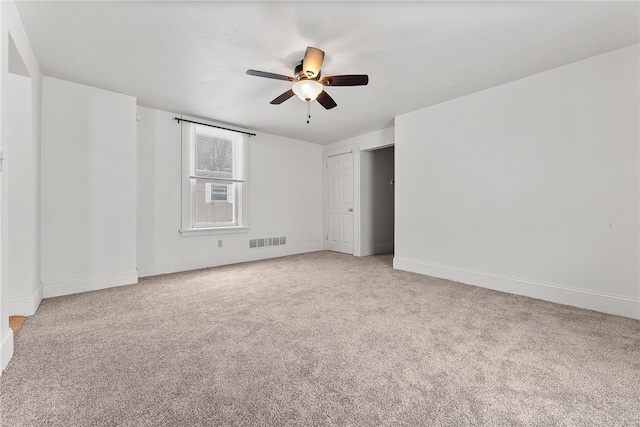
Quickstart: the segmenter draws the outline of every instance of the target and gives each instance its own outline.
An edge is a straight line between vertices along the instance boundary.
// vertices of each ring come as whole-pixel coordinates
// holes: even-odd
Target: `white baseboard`
[[[518,295],[526,296],[553,302],[636,319],[640,319],[640,299],[552,284],[545,283],[459,268],[428,263],[420,261],[395,257],[393,264],[394,268],[426,275],[455,281]]]
[[[13,355],[13,332],[11,328],[7,328],[0,338],[0,374],[4,371],[7,366]]]
[[[128,285],[137,283],[138,275],[136,270],[95,275],[43,282],[43,297],[46,298],[85,292],[120,286]]]
[[[43,286],[41,284],[32,295],[21,297],[9,298],[8,303],[8,310],[9,316],[31,316],[35,314],[43,298]]]
[[[360,252],[360,256],[367,256],[384,253],[393,252],[394,248],[394,243],[386,244],[365,247],[361,247]]]
[[[142,264],[138,264],[138,277],[145,277],[173,273],[239,263],[299,254],[324,250],[323,242],[315,244],[275,246],[260,248],[247,249],[241,253],[212,258],[211,257],[170,261],[156,263]]]

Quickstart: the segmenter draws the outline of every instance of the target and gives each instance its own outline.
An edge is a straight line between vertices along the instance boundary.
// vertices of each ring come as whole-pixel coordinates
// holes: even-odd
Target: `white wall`
[[[146,276],[286,255],[323,249],[322,232],[322,146],[263,133],[250,137],[248,144],[248,218],[249,232],[182,237],[179,232],[181,225],[181,137],[180,124],[174,120],[175,114],[138,106],[138,184],[137,255],[139,276]],[[287,246],[249,249],[249,239],[287,236]],[[218,247],[218,240],[222,240],[222,247]]]
[[[44,81],[43,112],[42,193],[42,277],[45,297],[74,293],[115,286],[136,283],[136,98],[126,95],[46,77]]]
[[[392,182],[394,178],[394,146],[370,151],[360,151],[360,225],[361,247],[360,255],[364,256],[393,251],[394,245],[394,186]]]
[[[349,151],[355,148],[360,151],[365,150],[372,150],[387,147],[394,144],[395,135],[393,126],[387,128],[332,143],[324,146],[324,150],[327,155],[334,155]]]
[[[19,315],[28,316],[34,314],[42,298],[42,289],[40,281],[40,140],[32,135],[32,101],[31,97],[32,83],[31,78],[9,73],[7,80],[9,85],[5,94],[9,99],[6,127],[8,131],[7,148],[3,150],[3,156],[7,159],[4,166],[4,180],[8,210],[7,219],[3,233],[7,240],[7,253],[4,260],[7,264],[3,267],[4,277],[8,282],[9,290],[9,315]]]
[[[13,353],[13,335],[8,326],[8,316],[18,309],[26,314],[36,309],[42,297],[41,293],[39,259],[40,251],[40,215],[39,206],[40,178],[39,165],[41,138],[42,74],[13,1],[2,1],[0,5],[0,99],[0,147],[6,159],[3,163],[4,169],[0,174],[0,221],[2,225],[0,233],[0,253],[2,261],[0,265],[0,370],[5,368]],[[9,261],[15,258],[14,249],[19,255],[18,263]],[[25,192],[25,198],[20,197],[21,192]],[[14,172],[9,176],[12,166]],[[21,75],[10,74],[10,71]],[[27,228],[18,231],[22,226]],[[12,192],[13,198],[8,200]]]
[[[396,234],[394,267],[402,269],[629,317],[640,318],[639,252],[639,77],[638,44],[396,118]]]

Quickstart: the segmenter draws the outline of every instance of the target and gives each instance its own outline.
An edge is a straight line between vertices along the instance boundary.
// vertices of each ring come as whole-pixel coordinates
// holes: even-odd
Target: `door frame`
[[[351,152],[353,156],[354,177],[353,182],[354,209],[353,224],[354,233],[353,240],[354,243],[353,256],[362,256],[361,244],[361,164],[360,151],[367,151],[395,146],[395,125],[392,123],[389,127],[363,135],[346,140],[330,144],[325,149],[323,153],[323,162],[322,166],[323,172],[323,242],[326,242],[326,234],[329,229],[327,221],[328,215],[328,172],[326,166],[328,157]],[[326,243],[324,243],[324,247],[326,251]]]
[[[328,158],[334,156],[351,153],[353,157],[353,187],[352,191],[353,197],[353,206],[354,210],[352,220],[353,220],[352,229],[353,251],[352,255],[361,257],[360,214],[360,149],[356,147],[342,147],[323,152],[323,245],[325,250],[327,250],[327,242],[329,230],[329,187]]]

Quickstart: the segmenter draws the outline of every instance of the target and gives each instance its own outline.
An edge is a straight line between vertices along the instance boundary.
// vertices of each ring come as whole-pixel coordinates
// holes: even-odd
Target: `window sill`
[[[249,231],[249,227],[233,226],[228,227],[202,228],[187,229],[185,230],[179,230],[182,237],[212,235],[232,234],[239,233],[245,233]]]

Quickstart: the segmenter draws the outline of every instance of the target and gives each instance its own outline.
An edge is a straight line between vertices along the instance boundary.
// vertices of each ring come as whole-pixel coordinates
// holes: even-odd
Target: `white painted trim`
[[[387,148],[394,147],[395,147],[395,142],[393,141],[387,144],[378,146],[374,146],[365,148],[361,148],[361,151],[364,151],[371,152]]]
[[[448,266],[434,264],[416,260],[394,257],[393,268],[460,282],[466,284],[477,286],[513,294],[526,296],[548,301],[636,319],[640,319],[640,299],[570,287],[556,284],[551,284],[518,278]]]
[[[353,246],[352,255],[357,256],[362,256],[361,245],[361,217],[362,213],[361,202],[361,179],[361,157],[360,150],[356,148],[352,148],[353,162],[353,187],[352,191],[353,197],[353,204],[354,210],[352,220],[352,227],[353,231],[352,234]]]
[[[349,146],[345,146],[332,149],[324,151],[323,154],[323,159],[326,163],[328,157],[336,156],[339,155],[347,153],[353,152],[354,149],[359,149],[359,145],[347,145]]]
[[[7,328],[7,329],[0,339],[0,376],[7,366],[13,355],[13,332],[11,328]]]
[[[241,233],[245,233],[249,231],[249,227],[240,227],[235,226],[235,227],[206,228],[198,228],[183,230],[179,230],[182,237],[186,237],[208,235],[220,235]]]
[[[43,297],[46,298],[85,292],[133,284],[137,283],[138,275],[136,270],[121,272],[111,273],[72,278],[52,281],[47,282],[43,282]]]
[[[388,127],[362,135],[329,144],[324,146],[325,152],[331,152],[342,149],[345,147],[357,146],[361,150],[369,150],[383,148],[394,144],[395,140],[395,119]]]
[[[391,252],[394,250],[394,246],[393,242],[388,244],[381,244],[373,246],[363,247],[360,252],[360,256],[368,256],[377,254],[381,254]]]
[[[262,248],[248,249],[248,252],[243,252],[239,254],[213,258],[207,257],[147,264],[142,264],[138,265],[138,277],[144,277],[207,268],[240,263],[280,257],[324,250],[324,246],[323,242],[318,242],[320,243],[295,246],[288,245],[275,247],[274,246]]]
[[[31,316],[35,314],[43,298],[43,287],[41,284],[32,295],[14,298],[10,298],[8,302],[9,308],[8,307],[9,316]]]

